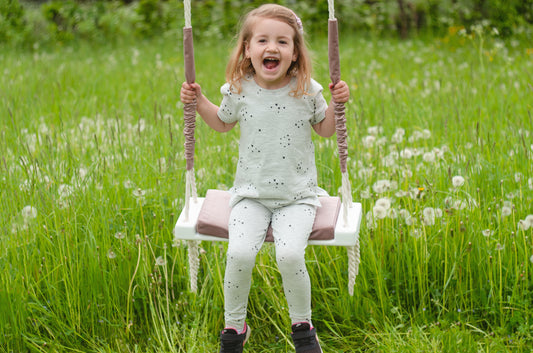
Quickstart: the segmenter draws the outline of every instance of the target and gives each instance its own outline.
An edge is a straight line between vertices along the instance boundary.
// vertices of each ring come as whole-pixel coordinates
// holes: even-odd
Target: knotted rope
[[[184,105],[184,132],[185,142],[184,144],[186,164],[185,206],[184,207],[185,221],[189,221],[189,215],[190,201],[197,202],[197,193],[194,169],[195,130],[196,108],[196,101]],[[186,82],[190,84],[195,82],[196,77],[195,72],[193,37],[191,22],[191,5],[190,0],[184,0],[184,12],[185,26],[183,29],[183,41],[184,61]],[[199,264],[198,247],[198,241],[188,241],[189,268],[190,278],[190,286],[193,293],[197,293],[197,277]]]
[[[340,191],[343,207],[343,216],[344,226],[348,226],[348,208],[352,206],[351,186],[347,169],[347,159],[348,155],[347,144],[347,135],[345,111],[344,103],[334,102],[335,122],[336,127],[337,143],[342,180],[342,185]],[[329,13],[328,28],[328,54],[330,78],[333,85],[337,84],[340,80],[341,75],[340,70],[339,37],[338,39],[338,24],[334,12],[334,0],[328,0],[328,9]],[[347,247],[349,264],[349,269],[348,273],[349,277],[348,281],[349,293],[353,296],[353,289],[358,271],[358,267],[360,262],[359,253],[359,239],[354,247]]]

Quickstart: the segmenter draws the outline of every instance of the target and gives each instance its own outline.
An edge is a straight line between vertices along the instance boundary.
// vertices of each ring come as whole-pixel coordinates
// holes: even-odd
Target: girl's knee
[[[276,254],[276,258],[280,271],[282,272],[286,269],[290,271],[295,268],[305,266],[305,251],[298,251],[293,249],[287,248],[289,249],[277,249]]]

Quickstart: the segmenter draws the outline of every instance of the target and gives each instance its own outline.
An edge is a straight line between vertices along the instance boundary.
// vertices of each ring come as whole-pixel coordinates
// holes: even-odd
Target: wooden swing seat
[[[174,228],[174,239],[179,240],[212,241],[228,241],[228,228],[230,213],[229,201],[231,196],[229,192],[221,190],[209,189],[205,198],[197,198],[196,202],[190,199],[188,214],[183,209]],[[359,232],[362,215],[362,208],[360,203],[352,202],[351,207],[348,206],[346,223],[343,219],[344,207],[339,197],[326,196],[319,198],[322,206],[318,208],[313,227],[309,240],[309,245],[344,246],[355,246],[359,239]],[[269,229],[265,241],[269,242],[273,241],[271,228]]]

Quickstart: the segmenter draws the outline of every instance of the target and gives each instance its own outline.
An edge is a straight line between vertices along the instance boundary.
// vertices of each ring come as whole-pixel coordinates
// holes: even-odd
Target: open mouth
[[[265,58],[263,61],[263,66],[268,70],[272,70],[279,66],[279,59],[273,58]]]

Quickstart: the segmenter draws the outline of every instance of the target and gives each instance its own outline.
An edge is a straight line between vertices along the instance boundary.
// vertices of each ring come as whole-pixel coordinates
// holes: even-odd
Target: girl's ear
[[[294,62],[296,62],[298,58],[298,51],[295,49],[293,53],[292,60]]]
[[[249,42],[245,41],[243,44],[244,48],[244,58],[248,58],[250,57],[249,52]]]

